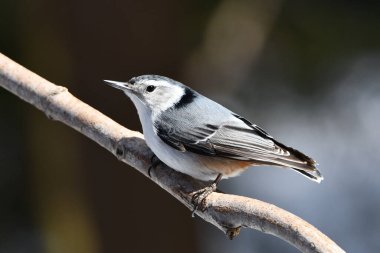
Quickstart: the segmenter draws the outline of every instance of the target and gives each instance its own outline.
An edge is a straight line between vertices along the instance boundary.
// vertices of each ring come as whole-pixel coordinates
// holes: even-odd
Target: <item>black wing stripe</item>
[[[256,130],[257,130],[258,133],[263,137],[267,137],[272,138],[268,133],[261,128],[254,124],[253,124],[249,121],[243,117],[237,114],[233,114],[233,116],[234,116],[242,121],[248,126]]]

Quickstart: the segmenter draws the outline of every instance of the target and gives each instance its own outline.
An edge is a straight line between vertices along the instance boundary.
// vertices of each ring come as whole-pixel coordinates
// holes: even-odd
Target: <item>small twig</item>
[[[120,160],[128,164],[147,176],[153,154],[147,146],[141,133],[129,130],[120,125],[70,94],[66,88],[55,85],[30,71],[1,54],[0,55],[0,85],[22,99],[40,109],[51,119],[60,121],[80,132],[111,152]],[[198,216],[216,226],[228,235],[231,239],[237,236],[242,228],[249,228],[256,229],[265,233],[272,234],[288,242],[303,252],[344,252],[339,246],[313,226],[294,215],[273,205],[257,200],[244,197],[214,192],[208,196],[204,212],[196,211]],[[151,179],[189,208],[192,209],[191,200],[191,193],[205,186],[205,183],[194,179],[173,170],[163,165],[161,165],[152,170]]]

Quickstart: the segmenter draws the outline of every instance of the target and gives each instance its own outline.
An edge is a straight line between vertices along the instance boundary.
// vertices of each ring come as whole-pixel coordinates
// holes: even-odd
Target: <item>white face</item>
[[[181,99],[185,92],[183,87],[170,82],[166,80],[156,79],[143,79],[139,80],[132,84],[128,84],[128,89],[123,90],[132,100],[136,105],[136,98],[152,111],[153,113],[157,113],[166,110],[172,106]]]

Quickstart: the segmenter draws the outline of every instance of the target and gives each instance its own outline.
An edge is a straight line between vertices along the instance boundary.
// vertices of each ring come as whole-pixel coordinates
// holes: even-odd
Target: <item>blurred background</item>
[[[289,170],[267,167],[255,167],[239,177],[223,182],[220,187],[222,191],[257,198],[277,205],[307,220],[329,236],[348,252],[376,252],[380,247],[380,178],[379,174],[380,150],[380,1],[324,1],[278,0],[260,1],[230,0],[185,1],[165,0],[161,1],[17,0],[0,0],[0,52],[54,83],[65,86],[77,97],[130,129],[142,130],[136,112],[131,102],[121,93],[103,84],[102,79],[123,80],[142,74],[160,74],[176,79],[221,103],[262,127],[279,140],[308,154],[318,161],[325,180],[319,185]],[[82,135],[59,123],[48,120],[42,113],[3,89],[0,91],[0,252],[84,253],[127,252],[295,252],[296,249],[277,238],[255,231],[242,230],[241,236],[231,242],[217,229],[197,218],[192,219],[189,210],[149,180]]]

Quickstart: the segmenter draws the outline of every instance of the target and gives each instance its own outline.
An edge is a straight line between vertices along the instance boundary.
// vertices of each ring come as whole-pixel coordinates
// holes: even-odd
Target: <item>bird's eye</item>
[[[147,86],[146,91],[149,92],[153,92],[154,91],[156,87],[152,85],[148,85],[150,86]]]

